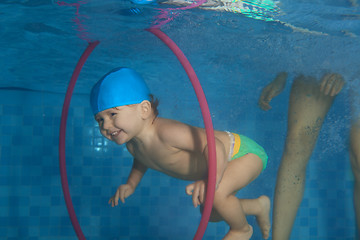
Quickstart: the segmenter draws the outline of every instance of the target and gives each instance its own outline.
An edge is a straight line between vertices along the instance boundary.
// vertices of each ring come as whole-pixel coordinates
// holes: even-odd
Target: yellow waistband
[[[232,133],[234,137],[234,144],[232,157],[236,156],[234,155],[238,153],[241,145],[241,140],[239,135],[235,133]]]

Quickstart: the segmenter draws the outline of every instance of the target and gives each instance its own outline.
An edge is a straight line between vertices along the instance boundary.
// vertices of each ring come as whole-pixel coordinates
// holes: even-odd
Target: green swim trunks
[[[239,158],[249,153],[252,153],[258,156],[262,160],[263,164],[263,170],[265,169],[267,165],[268,157],[265,151],[261,146],[251,139],[245,136],[234,133],[232,133],[228,132],[232,142],[232,145],[231,150],[229,156],[229,161]]]

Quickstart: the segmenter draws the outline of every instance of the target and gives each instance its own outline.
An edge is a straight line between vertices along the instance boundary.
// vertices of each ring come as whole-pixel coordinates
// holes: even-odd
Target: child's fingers
[[[186,186],[186,194],[188,195],[192,195],[193,193],[194,188],[194,184],[188,184],[190,185]]]
[[[201,188],[199,192],[199,197],[200,203],[198,204],[203,204],[205,200],[205,190],[204,186],[201,186]]]
[[[118,204],[119,198],[120,193],[119,190],[117,190],[115,195],[114,198],[115,206],[119,205]]]
[[[126,190],[125,190],[121,192],[119,196],[120,199],[122,203],[125,203],[126,194],[125,196]]]
[[[110,203],[113,208],[113,198],[110,198],[108,202],[109,205]]]
[[[199,184],[193,183],[186,186],[186,194],[188,195],[192,195],[192,199],[193,205],[195,208],[205,202],[205,185],[203,184]]]
[[[111,204],[112,208],[113,207],[115,206],[114,202],[114,198],[116,196],[111,197],[108,203]]]
[[[194,207],[196,208],[199,204],[200,206],[200,202],[199,197],[200,192],[199,188],[195,188],[193,191],[192,198]]]

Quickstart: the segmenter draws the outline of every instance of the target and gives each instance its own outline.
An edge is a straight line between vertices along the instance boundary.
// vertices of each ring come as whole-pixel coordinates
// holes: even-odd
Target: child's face
[[[139,133],[141,129],[142,125],[142,120],[141,116],[139,112],[139,104],[133,104],[135,105],[122,106],[105,110],[100,112],[95,116],[95,120],[98,122],[101,134],[108,139],[115,142],[120,145],[125,143],[129,141]]]

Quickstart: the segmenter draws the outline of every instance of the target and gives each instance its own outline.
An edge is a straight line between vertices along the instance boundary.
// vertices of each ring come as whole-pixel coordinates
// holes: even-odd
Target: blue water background
[[[175,57],[158,39],[144,30],[151,22],[156,12],[153,6],[140,8],[140,15],[128,11],[135,6],[123,1],[103,3],[91,0],[81,8],[83,31],[74,22],[74,8],[57,6],[53,1],[0,1],[1,15],[4,20],[1,24],[1,63],[3,70],[0,79],[0,239],[76,239],[66,208],[61,187],[58,156],[59,128],[62,106],[70,76],[87,43],[83,38],[101,41],[85,65],[76,85],[69,112],[66,136],[66,163],[71,196],[80,225],[87,239],[164,239],[181,240],[193,238],[201,217],[198,209],[193,208],[190,197],[185,195],[185,187],[189,182],[174,179],[150,169],[135,192],[121,207],[111,208],[107,203],[119,184],[126,181],[133,160],[125,148],[105,140],[99,133],[89,107],[89,92],[93,83],[112,67],[127,66],[136,69],[147,81],[152,91],[160,100],[160,116],[199,126],[203,124],[197,101],[187,76]],[[327,35],[295,32],[280,22],[263,22],[232,13],[206,12],[198,9],[182,13],[163,29],[179,46],[188,57],[198,75],[207,97],[215,129],[238,132],[253,138],[265,148],[269,156],[268,167],[254,182],[238,193],[238,197],[253,198],[265,194],[273,198],[277,170],[283,149],[286,133],[288,98],[293,77],[300,73],[318,77],[328,71],[335,71],[344,75],[348,85],[337,98],[327,117],[307,169],[306,190],[295,223],[291,239],[343,240],[355,238],[355,224],[352,197],[353,179],[348,158],[348,133],[351,116],[350,109],[349,87],[359,72],[359,11],[344,1],[327,1],[315,3],[284,1],[283,10],[293,10],[278,16],[280,20]],[[290,73],[289,81],[283,93],[273,100],[271,110],[265,113],[257,105],[261,89],[274,78],[277,72],[284,70]],[[225,223],[209,223],[204,239],[221,239],[229,229]],[[253,217],[248,220],[254,227],[254,239],[260,239],[261,234]],[[316,7],[322,10],[322,14],[315,11]]]

